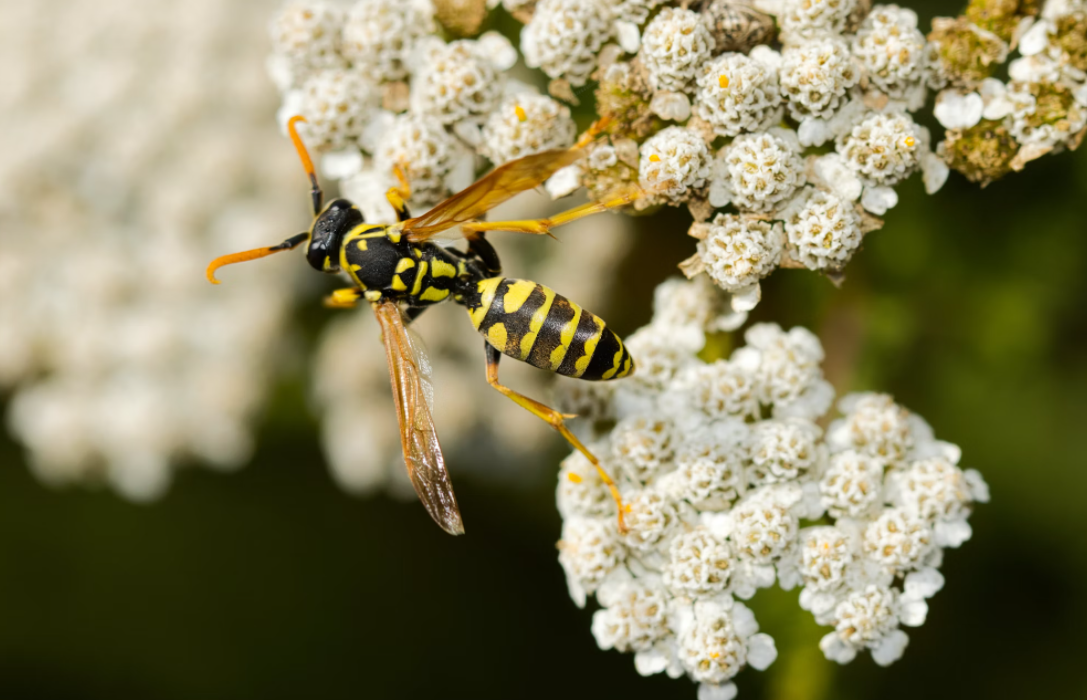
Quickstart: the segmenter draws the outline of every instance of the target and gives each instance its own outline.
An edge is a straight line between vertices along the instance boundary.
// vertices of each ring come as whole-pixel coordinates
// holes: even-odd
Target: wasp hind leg
[[[590,202],[544,219],[501,221],[496,222],[470,221],[460,224],[463,232],[480,232],[492,230],[551,235],[551,229],[564,225],[585,217],[627,205],[646,194],[642,190],[637,189],[601,202]]]
[[[625,508],[615,482],[596,458],[565,425],[564,418],[573,416],[565,415],[541,403],[523,395],[501,384],[498,379],[498,368],[502,353],[486,342],[487,380],[490,385],[516,403],[546,422],[559,433],[592,464],[609,490],[617,506],[619,532],[625,532],[624,514]]]

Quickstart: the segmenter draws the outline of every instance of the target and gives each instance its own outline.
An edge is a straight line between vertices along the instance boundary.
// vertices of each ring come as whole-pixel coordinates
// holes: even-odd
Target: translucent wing
[[[408,220],[402,225],[410,241],[417,242],[426,240],[438,233],[464,222],[477,219],[492,208],[521,192],[537,187],[560,169],[575,162],[584,154],[580,148],[563,150],[551,150],[523,157],[501,166],[460,192],[448,198],[423,215]]]
[[[397,411],[404,457],[410,479],[419,497],[435,522],[447,532],[454,535],[464,534],[463,524],[437,436],[429,403],[428,365],[420,357],[405,328],[399,308],[391,300],[373,306],[382,331]]]

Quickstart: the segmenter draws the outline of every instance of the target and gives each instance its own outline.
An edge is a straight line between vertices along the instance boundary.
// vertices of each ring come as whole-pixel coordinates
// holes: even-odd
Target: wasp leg
[[[324,306],[328,308],[345,309],[350,309],[355,308],[362,293],[358,288],[350,287],[336,290],[324,299]]]
[[[393,169],[400,185],[389,188],[386,193],[386,198],[396,212],[399,222],[405,221],[411,217],[406,203],[411,195],[411,189],[410,184],[400,165],[395,165]]]
[[[489,276],[497,276],[501,274],[501,264],[497,252],[487,240],[483,231],[466,233],[466,237],[468,241],[468,252],[474,255],[481,261]]]
[[[536,234],[545,234],[549,235],[552,228],[572,222],[585,217],[629,204],[645,194],[641,189],[635,190],[602,202],[591,202],[544,219],[489,222],[479,221],[469,221],[461,224],[462,231],[469,232],[480,232],[492,230],[496,230]]]
[[[563,417],[569,417],[543,404],[510,389],[499,383],[498,376],[498,367],[502,354],[490,344],[485,343],[487,364],[487,380],[490,385],[516,403],[546,422],[560,433],[571,445],[585,456],[597,471],[601,479],[609,489],[618,509],[618,524],[620,533],[627,531],[624,519],[625,508],[614,481],[596,458],[565,425]]]

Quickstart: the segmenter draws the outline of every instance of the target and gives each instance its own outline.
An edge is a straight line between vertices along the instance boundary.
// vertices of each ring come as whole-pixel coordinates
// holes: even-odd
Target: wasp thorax
[[[307,259],[311,266],[320,271],[331,272],[339,272],[340,248],[345,234],[364,220],[361,213],[349,200],[337,199],[330,203],[326,209],[318,216],[311,230],[311,237],[307,252]]]

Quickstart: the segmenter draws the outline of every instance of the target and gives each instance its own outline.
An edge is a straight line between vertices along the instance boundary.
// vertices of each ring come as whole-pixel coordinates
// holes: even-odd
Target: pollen
[[[524,109],[521,105],[516,105],[514,108],[517,117],[520,122],[525,122],[527,119],[527,115]]]
[[[916,140],[911,136],[907,136],[904,140],[904,145],[908,148],[912,148],[916,145]]]
[[[660,162],[660,157],[656,154],[651,154],[649,157],[649,161],[652,162]]]
[[[570,481],[576,484],[579,484],[583,482],[583,480],[581,476],[575,473],[569,473],[567,476]]]
[[[724,74],[720,75],[718,80],[720,88],[724,89],[728,88],[730,84],[730,80],[728,76]]]

